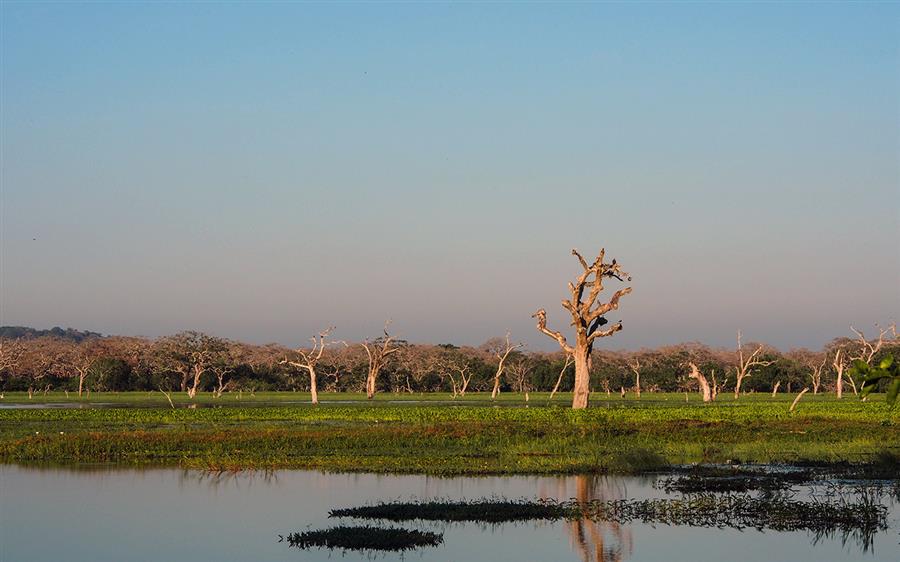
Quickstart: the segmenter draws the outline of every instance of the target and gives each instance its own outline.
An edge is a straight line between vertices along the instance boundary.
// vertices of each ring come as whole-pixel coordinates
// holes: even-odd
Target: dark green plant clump
[[[398,528],[385,528],[369,526],[338,526],[327,529],[308,531],[300,533],[292,533],[284,537],[290,546],[300,549],[318,548],[360,551],[387,551],[400,552],[418,548],[439,546],[443,541],[443,534]]]
[[[571,504],[549,500],[528,501],[524,500],[484,499],[471,501],[388,502],[374,505],[331,510],[329,517],[346,517],[399,521],[421,520],[451,522],[475,522],[492,524],[521,521],[570,519],[579,515],[579,510]]]

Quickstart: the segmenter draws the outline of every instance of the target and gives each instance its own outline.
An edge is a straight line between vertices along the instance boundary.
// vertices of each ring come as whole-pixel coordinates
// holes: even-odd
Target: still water
[[[552,561],[766,561],[790,560],[794,562],[856,560],[896,562],[900,557],[900,508],[891,504],[890,530],[876,534],[873,549],[865,553],[855,543],[842,544],[839,537],[816,540],[808,533],[680,527],[582,522],[522,523],[488,526],[477,524],[401,523],[394,526],[444,532],[443,545],[397,555],[318,550],[300,551],[278,542],[278,535],[332,526],[341,522],[327,517],[330,509],[390,500],[480,498],[494,496],[509,498],[604,499],[661,497],[666,495],[652,486],[652,477],[490,477],[470,478],[329,474],[310,471],[282,471],[272,474],[216,476],[201,472],[166,469],[45,469],[0,465],[0,561],[260,561],[317,560]]]

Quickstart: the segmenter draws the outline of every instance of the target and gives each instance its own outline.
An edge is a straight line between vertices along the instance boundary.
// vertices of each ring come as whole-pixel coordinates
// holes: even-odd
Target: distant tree
[[[180,388],[182,392],[186,392],[190,399],[195,398],[200,386],[202,376],[207,373],[216,362],[220,360],[227,348],[227,341],[216,337],[193,331],[186,331],[160,340],[154,347],[154,360],[157,370],[173,372],[181,374]]]
[[[330,334],[335,328],[331,327],[319,333],[318,337],[309,338],[312,344],[311,349],[299,348],[294,351],[299,358],[292,361],[286,359],[281,361],[295,367],[307,371],[310,381],[311,403],[317,406],[318,402],[317,379],[316,367],[322,358],[325,348],[329,345],[336,342],[328,342],[327,339]]]
[[[495,401],[500,392],[501,378],[505,371],[506,367],[506,362],[512,352],[523,347],[524,344],[520,343],[512,344],[510,340],[510,334],[508,331],[505,338],[493,338],[489,340],[482,346],[485,351],[497,359],[497,365],[493,380],[491,399]]]
[[[621,281],[632,279],[621,268],[614,259],[609,263],[604,262],[605,250],[601,250],[596,260],[590,266],[577,250],[572,249],[572,254],[576,257],[584,270],[574,283],[569,283],[571,298],[562,302],[562,306],[569,311],[576,334],[574,346],[569,344],[566,338],[561,332],[548,329],[545,309],[540,309],[533,315],[537,320],[537,329],[558,342],[563,351],[573,355],[575,366],[575,380],[573,402],[573,409],[587,408],[590,389],[590,379],[592,348],[597,338],[610,336],[622,329],[621,321],[604,330],[598,329],[609,322],[604,315],[617,308],[621,297],[631,292],[631,287],[620,289],[614,293],[607,303],[598,302],[598,298],[603,289],[604,280],[612,278]],[[588,295],[583,294],[588,288]]]
[[[735,371],[736,379],[734,393],[735,400],[739,399],[742,384],[745,379],[751,376],[754,368],[772,365],[775,361],[766,361],[761,358],[761,354],[764,349],[764,345],[758,344],[756,348],[752,353],[746,354],[742,342],[742,334],[738,330],[737,337],[737,347],[735,355],[736,360]]]
[[[814,395],[818,393],[823,381],[823,376],[825,372],[825,367],[828,360],[827,354],[823,352],[816,352],[806,349],[796,349],[790,351],[786,356],[808,370],[808,374]]]
[[[388,329],[390,321],[386,321],[383,331],[384,335],[377,338],[371,342],[367,339],[361,344],[366,351],[368,359],[368,371],[366,381],[366,389],[367,399],[372,399],[376,392],[376,385],[378,377],[384,367],[390,356],[396,354],[401,348],[395,337],[389,334]]]

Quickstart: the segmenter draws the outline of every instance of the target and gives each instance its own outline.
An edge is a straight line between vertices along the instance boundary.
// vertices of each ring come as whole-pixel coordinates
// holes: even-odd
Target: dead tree
[[[370,342],[368,339],[361,344],[366,350],[368,358],[368,369],[366,383],[366,389],[367,399],[371,399],[375,396],[377,378],[385,364],[389,356],[397,352],[401,349],[395,342],[395,337],[390,335],[387,328],[391,321],[386,321],[383,331],[384,335]]]
[[[320,333],[317,337],[310,338],[312,345],[311,349],[307,350],[300,348],[295,350],[300,359],[299,361],[290,361],[286,359],[280,362],[308,371],[310,380],[311,404],[318,405],[317,378],[316,367],[323,355],[325,347],[330,344],[327,341],[328,336],[336,328],[330,327]]]
[[[735,401],[739,398],[741,387],[744,379],[751,376],[753,367],[764,367],[772,365],[775,361],[765,361],[759,358],[764,348],[764,345],[759,345],[756,350],[745,358],[742,342],[742,334],[738,330],[737,337],[737,354],[736,381],[734,393]]]
[[[796,397],[792,403],[789,409],[789,412],[793,412],[795,409],[797,405],[804,395],[809,391],[809,387],[805,387]]]
[[[533,366],[527,357],[521,357],[516,360],[509,363],[506,369],[513,384],[517,392],[523,393],[527,396],[531,389],[528,378]]]
[[[854,356],[850,357],[851,361],[861,360],[871,367],[872,361],[877,353],[881,350],[884,345],[885,336],[893,330],[895,332],[895,325],[885,328],[881,328],[876,325],[879,332],[877,339],[871,341],[867,340],[862,331],[854,329],[851,325],[850,329],[857,335],[857,340],[859,344],[858,352]]]
[[[842,399],[843,389],[843,375],[847,365],[847,359],[845,351],[843,348],[838,348],[835,352],[834,357],[832,361],[832,365],[835,370],[836,376],[836,399]],[[854,394],[856,394],[856,388],[854,383],[852,387]],[[852,381],[852,376],[850,380]]]
[[[827,359],[827,355],[823,354],[821,362],[815,361],[812,362],[807,365],[811,370],[810,376],[814,395],[817,395],[822,381],[822,377]]]
[[[635,384],[634,389],[637,399],[640,399],[641,395],[641,390],[640,375],[642,366],[639,358],[635,357],[635,358],[627,362],[628,366],[633,373],[635,377]]]
[[[688,377],[698,381],[700,387],[700,391],[704,402],[709,402],[713,400],[711,387],[707,379],[699,370],[695,364],[692,361],[689,365],[691,371]]]
[[[500,392],[500,381],[506,367],[506,361],[509,355],[517,349],[521,348],[525,344],[519,343],[514,345],[510,343],[510,334],[508,331],[504,340],[497,339],[489,342],[488,350],[499,360],[493,381],[493,387],[491,397],[492,401],[496,399]]]
[[[711,400],[714,401],[716,400],[720,392],[724,389],[727,384],[728,380],[727,375],[721,383],[717,382],[715,371],[715,369],[711,369],[710,372],[712,381],[711,386]],[[726,376],[727,374],[727,368],[726,370]]]
[[[564,352],[573,355],[575,366],[575,377],[573,401],[573,409],[587,408],[590,389],[590,374],[592,349],[597,338],[610,336],[622,329],[621,321],[604,330],[598,329],[609,322],[604,315],[617,308],[621,297],[630,293],[632,289],[628,287],[617,290],[608,302],[604,303],[598,301],[605,279],[612,278],[622,281],[631,279],[620,267],[614,258],[609,264],[604,262],[605,250],[601,249],[597,259],[589,265],[577,250],[573,249],[572,253],[583,267],[583,271],[574,284],[570,282],[568,286],[571,294],[571,299],[562,301],[562,306],[570,313],[576,333],[574,345],[570,345],[565,337],[561,332],[548,329],[545,309],[540,309],[533,315],[537,320],[538,330],[557,341]],[[586,298],[584,292],[589,288]]]
[[[558,390],[565,373],[570,365],[574,364],[574,359],[571,354],[565,353],[565,359],[564,364],[560,371],[559,376],[552,390],[548,401],[552,401],[555,394]],[[606,386],[607,394],[609,394],[608,383]]]

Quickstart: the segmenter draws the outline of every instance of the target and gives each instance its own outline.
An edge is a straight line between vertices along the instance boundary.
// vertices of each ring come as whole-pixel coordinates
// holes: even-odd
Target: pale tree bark
[[[717,382],[715,372],[715,368],[710,370],[712,382],[711,385],[711,400],[714,401],[716,400],[720,392],[724,389],[727,384],[728,380],[727,375],[721,383]],[[726,376],[727,374],[727,368],[726,370]]]
[[[857,341],[859,345],[858,352],[853,356],[849,358],[851,362],[858,360],[864,361],[870,367],[875,356],[883,347],[885,343],[885,336],[892,332],[896,335],[896,328],[893,324],[887,328],[881,328],[876,325],[879,332],[877,339],[870,341],[866,338],[862,331],[855,329],[852,325],[850,328],[857,336]]]
[[[622,281],[631,279],[613,259],[609,264],[604,262],[605,250],[601,250],[596,260],[590,265],[574,248],[571,253],[576,257],[584,270],[574,283],[569,283],[571,298],[562,302],[562,306],[570,313],[576,333],[574,345],[570,345],[562,332],[547,329],[546,311],[542,308],[533,315],[537,320],[537,329],[558,342],[563,351],[573,356],[575,367],[575,379],[572,408],[579,409],[588,407],[592,348],[597,338],[610,336],[622,329],[621,320],[605,331],[598,328],[608,323],[604,315],[618,308],[620,298],[632,291],[631,287],[620,289],[614,293],[608,302],[604,303],[598,300],[605,279],[612,278]]]
[[[775,398],[779,389],[781,382],[779,381],[777,381],[773,388],[772,394],[772,398]]]
[[[711,387],[707,379],[699,370],[695,364],[692,361],[689,365],[691,371],[688,377],[697,380],[699,385],[701,394],[704,402],[709,402],[713,400]]]
[[[320,332],[317,337],[310,338],[312,345],[309,350],[299,348],[295,351],[300,359],[296,361],[282,360],[281,363],[290,365],[308,372],[310,380],[311,404],[316,405],[319,403],[318,396],[316,368],[324,353],[326,346],[333,342],[328,342],[327,339],[330,334],[335,328],[330,327]]]
[[[838,348],[835,352],[834,357],[832,361],[832,365],[835,370],[836,376],[836,386],[835,390],[837,399],[842,399],[843,389],[843,377],[844,371],[847,365],[846,362],[846,354],[843,348]],[[853,388],[854,393],[856,393],[855,384]]]
[[[735,401],[739,398],[743,380],[751,376],[753,367],[763,367],[772,365],[775,361],[763,361],[759,357],[765,347],[760,345],[749,356],[745,357],[742,341],[742,334],[738,330],[737,337],[737,354],[736,381],[734,393]]]
[[[532,366],[527,357],[523,357],[509,363],[506,369],[514,384],[517,392],[523,393],[527,396],[531,389],[528,380],[528,376],[532,370]]]
[[[809,387],[806,387],[798,394],[792,403],[789,409],[789,412],[793,412],[795,409],[797,405],[804,395],[809,391]]]
[[[492,401],[496,399],[500,392],[500,382],[506,366],[506,361],[509,355],[517,349],[521,348],[525,344],[519,343],[513,345],[510,342],[510,332],[506,333],[505,342],[501,342],[493,347],[491,351],[498,360],[498,364],[493,381],[493,385],[491,397]]]
[[[574,359],[571,354],[565,353],[565,359],[564,364],[560,371],[559,376],[552,390],[548,401],[552,401],[555,394],[558,390],[565,373],[569,367],[574,363]],[[606,384],[607,395],[609,394],[608,383]]]
[[[389,356],[395,354],[401,349],[395,342],[395,337],[388,334],[388,327],[391,321],[386,321],[383,331],[384,335],[372,341],[366,340],[361,344],[365,349],[368,357],[368,369],[366,383],[366,389],[367,399],[372,399],[376,392],[376,388],[377,378],[385,364]]]
[[[815,362],[811,363],[808,365],[811,370],[810,377],[813,389],[813,394],[817,396],[822,381],[822,377],[827,359],[827,355],[823,354],[821,363]]]
[[[630,369],[633,373],[635,378],[635,382],[634,391],[638,400],[641,396],[641,388],[640,377],[642,365],[638,358],[634,358],[633,360],[628,361],[628,365]]]

